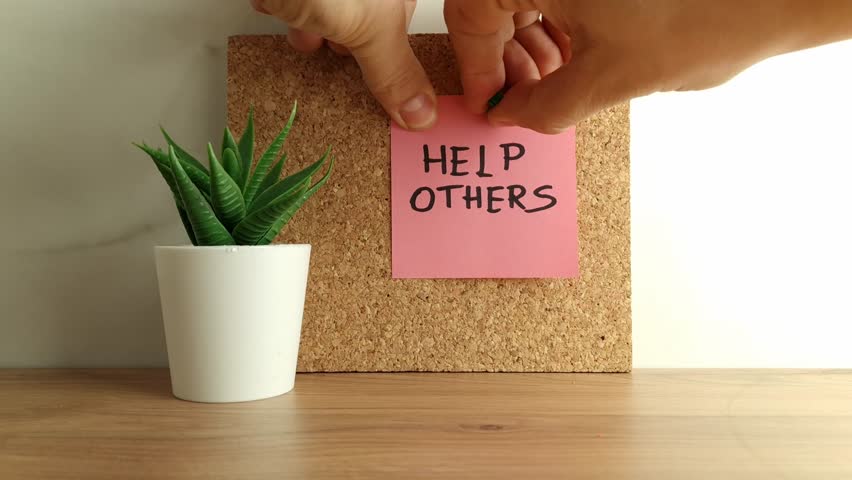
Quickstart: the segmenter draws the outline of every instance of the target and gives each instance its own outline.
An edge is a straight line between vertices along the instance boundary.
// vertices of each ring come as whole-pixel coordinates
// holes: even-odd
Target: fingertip
[[[572,41],[569,35],[558,28],[547,18],[542,18],[542,25],[552,41],[556,44],[560,52],[562,59],[562,64],[566,64],[570,62],[572,55]]]
[[[250,0],[250,3],[253,9],[258,12],[263,14],[270,15],[270,13],[263,5],[263,4],[262,0]]]
[[[504,92],[499,102],[487,112],[487,119],[490,124],[495,127],[518,126],[525,126],[524,112],[530,90],[536,81],[531,79],[522,81],[508,89]]]
[[[489,114],[488,119],[489,124],[494,127],[510,127],[517,126],[516,123],[508,119],[503,119],[493,118]]]
[[[513,39],[505,44],[503,60],[505,67],[507,84],[512,85],[525,80],[537,80],[541,78],[538,66],[530,53],[519,41]]]
[[[563,65],[564,56],[555,40],[550,32],[545,28],[541,22],[536,22],[524,28],[516,31],[514,39],[527,54],[534,65],[540,77],[543,77],[555,71]]]
[[[500,73],[495,72],[493,75],[479,75],[467,78],[462,80],[464,103],[467,109],[475,114],[483,114],[489,109],[489,101],[505,87],[505,83],[506,77],[504,68],[501,63]]]
[[[327,41],[328,47],[335,53],[342,56],[350,56],[351,54],[348,48],[335,42]]]
[[[323,37],[294,28],[289,28],[287,34],[288,43],[295,49],[305,53],[312,53],[319,49],[324,43]]]
[[[576,124],[577,113],[575,108],[568,108],[559,105],[560,99],[556,96],[547,94],[550,86],[546,85],[548,78],[540,80],[527,80],[517,84],[507,91],[502,102],[488,113],[488,122],[495,126],[515,126],[525,128],[546,135],[556,135],[566,131]]]
[[[486,97],[479,95],[474,95],[465,91],[463,101],[465,106],[470,112],[478,115],[486,112],[488,107],[487,100],[484,102],[481,100]]]

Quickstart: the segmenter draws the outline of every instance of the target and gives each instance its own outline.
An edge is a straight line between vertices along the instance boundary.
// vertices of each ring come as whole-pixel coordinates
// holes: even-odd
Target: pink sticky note
[[[438,97],[439,120],[436,126],[426,132],[408,132],[391,122],[392,274],[394,278],[565,278],[578,276],[578,231],[577,227],[575,129],[556,135],[546,135],[518,127],[491,127],[483,116],[471,114],[463,107],[460,95]]]

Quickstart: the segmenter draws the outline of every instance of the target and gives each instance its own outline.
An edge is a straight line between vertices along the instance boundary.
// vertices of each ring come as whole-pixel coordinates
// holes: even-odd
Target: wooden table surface
[[[325,374],[299,375],[294,392],[277,398],[241,404],[194,404],[171,397],[167,370],[0,370],[0,479],[279,479],[320,478],[609,479],[852,479],[852,371],[720,370],[638,371],[631,374]]]

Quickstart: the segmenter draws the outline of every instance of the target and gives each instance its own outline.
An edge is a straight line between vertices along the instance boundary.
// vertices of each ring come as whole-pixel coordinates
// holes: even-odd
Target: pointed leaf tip
[[[249,208],[249,213],[259,210],[270,204],[277,202],[283,198],[291,196],[295,193],[302,184],[309,184],[311,177],[322,168],[328,158],[330,150],[328,150],[320,159],[302,170],[275,183],[260,194],[252,201],[248,202]]]
[[[273,161],[278,155],[293,125],[295,119],[296,111],[295,106],[286,124],[278,135],[269,146],[258,161],[254,171],[248,180],[244,189],[245,196],[245,200],[249,205],[254,198]]]
[[[237,182],[244,192],[249,181],[254,155],[254,147],[255,139],[254,124],[253,107],[250,107],[246,126],[242,134],[235,152],[241,168],[240,173],[240,178]]]
[[[198,170],[205,175],[209,175],[209,172],[205,166],[193,156],[176,143],[161,125],[160,130],[169,146],[174,148],[176,155],[183,164],[184,167],[194,167],[193,169]]]
[[[225,170],[238,186],[238,188],[242,178],[240,162],[237,155],[233,149],[227,148],[223,154],[222,163]],[[240,191],[242,195],[242,190],[240,190]]]
[[[266,175],[257,191],[255,199],[259,198],[262,194],[279,181],[285,163],[286,163],[287,156],[286,152],[270,169]]]
[[[170,144],[169,151],[170,164],[175,181],[186,211],[186,215],[191,225],[195,238],[199,245],[231,245],[235,242],[227,229],[223,226],[216,216],[212,208],[204,196],[188,175],[177,156],[175,147]]]
[[[216,215],[225,227],[230,231],[245,215],[246,209],[242,194],[238,186],[216,158],[211,145],[208,152],[211,165],[211,203]],[[233,150],[229,148],[225,150],[224,157],[234,160]]]

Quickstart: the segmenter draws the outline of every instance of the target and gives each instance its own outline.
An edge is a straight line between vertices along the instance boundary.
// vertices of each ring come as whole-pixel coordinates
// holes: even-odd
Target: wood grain
[[[167,370],[0,370],[0,479],[205,479],[442,478],[489,479],[513,478],[644,479],[852,479],[852,371],[641,371],[625,374],[300,374],[292,394],[253,403],[218,405],[194,404],[171,397]]]

